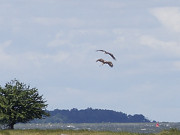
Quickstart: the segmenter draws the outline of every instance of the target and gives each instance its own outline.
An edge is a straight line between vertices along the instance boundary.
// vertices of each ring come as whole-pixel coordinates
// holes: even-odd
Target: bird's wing
[[[111,67],[113,67],[113,63],[110,61],[105,61],[105,64],[107,64]]]
[[[97,51],[106,52],[105,50],[95,50]]]
[[[115,61],[116,59],[113,54],[104,50],[97,50],[95,51],[100,51],[106,53],[104,54],[109,54]]]
[[[115,61],[116,59],[113,54],[109,53],[108,53]]]
[[[98,61],[103,63],[106,62],[102,59],[99,59],[95,61],[98,62]]]

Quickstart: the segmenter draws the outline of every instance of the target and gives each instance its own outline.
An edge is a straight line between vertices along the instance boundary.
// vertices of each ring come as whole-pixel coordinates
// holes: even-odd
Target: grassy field
[[[144,134],[136,133],[120,132],[116,132],[100,131],[95,131],[79,130],[78,131],[72,130],[0,130],[0,135],[180,135],[180,131],[176,129],[173,129],[169,130],[165,130],[159,133],[153,134]]]

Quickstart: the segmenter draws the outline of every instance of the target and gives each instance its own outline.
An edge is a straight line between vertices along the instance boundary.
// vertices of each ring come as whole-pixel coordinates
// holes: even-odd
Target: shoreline
[[[159,127],[156,127],[156,123],[35,123],[17,124],[15,125],[15,129],[24,129],[24,130],[28,129],[51,130],[59,130],[57,129],[66,130],[79,130],[98,131],[102,131],[119,132],[123,132],[142,133],[157,133],[162,131],[163,130],[169,130],[175,128],[180,130],[180,123],[176,123],[160,122],[159,125]]]
[[[173,134],[180,135],[180,130],[175,129],[165,130],[162,131],[157,133],[149,133],[151,134],[145,133],[138,133],[124,132],[120,132],[104,131],[97,131],[81,130],[71,130],[53,129],[39,130],[41,129],[28,129],[24,130],[20,129],[17,129],[13,130],[0,130],[0,135],[38,135],[36,134],[41,135],[157,135],[162,134],[171,135]]]

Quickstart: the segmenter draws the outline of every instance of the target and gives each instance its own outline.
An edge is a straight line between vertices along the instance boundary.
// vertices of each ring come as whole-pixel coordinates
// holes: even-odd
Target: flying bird
[[[113,54],[108,52],[104,50],[97,50],[95,51],[100,51],[105,53],[106,54],[110,55],[115,61],[116,59]]]
[[[111,61],[106,61],[101,58],[101,59],[96,60],[96,62],[102,62],[102,66],[104,64],[107,64],[111,67],[113,67],[113,65]]]

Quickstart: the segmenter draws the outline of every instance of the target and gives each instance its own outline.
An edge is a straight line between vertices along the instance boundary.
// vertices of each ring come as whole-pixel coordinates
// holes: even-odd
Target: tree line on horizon
[[[109,123],[107,122],[114,123],[135,123],[152,122],[146,118],[142,114],[128,115],[122,112],[117,112],[112,110],[100,109],[94,109],[90,108],[79,110],[75,108],[74,108],[70,110],[62,110],[56,109],[52,111],[48,111],[48,112],[50,115],[50,117],[46,117],[45,119],[30,121],[33,123]]]

